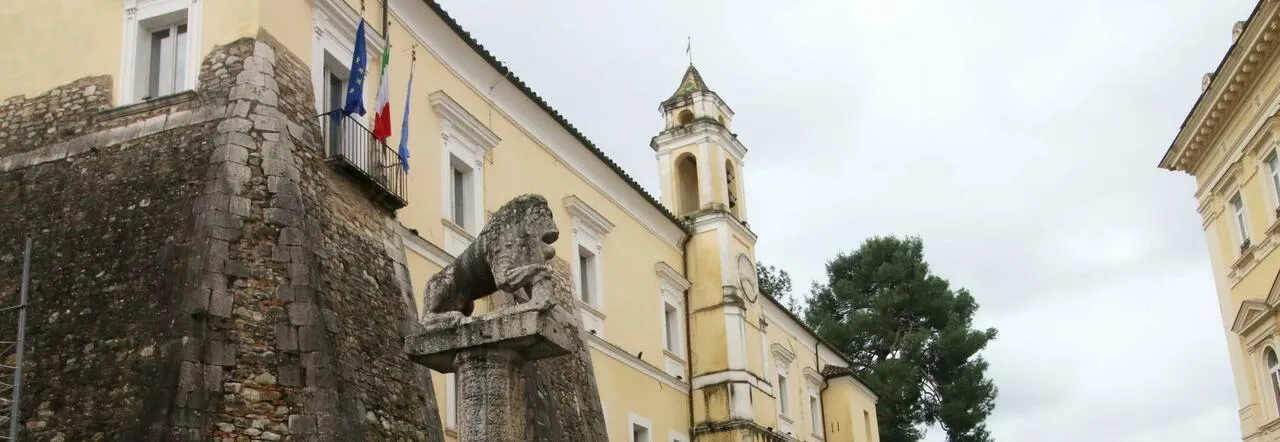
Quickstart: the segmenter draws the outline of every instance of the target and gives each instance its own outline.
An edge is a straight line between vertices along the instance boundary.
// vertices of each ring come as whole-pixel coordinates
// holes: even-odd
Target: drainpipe
[[[690,422],[690,426],[688,431],[690,440],[694,440],[694,406],[693,402],[694,398],[692,381],[693,375],[692,364],[691,331],[689,328],[691,321],[690,287],[684,290],[684,297],[686,320],[685,338],[686,342],[686,361],[689,371],[686,381],[689,387],[689,399],[687,402],[688,414]],[[685,278],[689,279],[688,245],[692,238],[692,232],[685,231],[686,235],[681,245],[682,253],[682,271]]]

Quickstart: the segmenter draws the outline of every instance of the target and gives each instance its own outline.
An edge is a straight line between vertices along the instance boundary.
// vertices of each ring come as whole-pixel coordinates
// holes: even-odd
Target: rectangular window
[[[186,89],[185,81],[187,54],[187,24],[183,22],[169,26],[151,30],[148,49],[147,98],[153,98],[174,93]]]
[[[778,398],[780,414],[787,414],[789,410],[789,397],[786,374],[780,371],[777,377],[778,379]]]
[[[467,172],[455,165],[452,169],[452,199],[453,197],[451,220],[459,226],[466,227],[466,214],[467,210],[466,197]]]
[[[1249,236],[1245,208],[1243,204],[1241,195],[1237,193],[1230,201],[1233,209],[1237,225],[1241,246],[1249,243]]]
[[[580,299],[585,303],[592,305],[595,296],[595,280],[597,260],[595,254],[584,247],[579,247],[579,264],[579,281]]]
[[[823,434],[822,421],[820,402],[817,397],[810,395],[809,400],[812,430],[813,434],[821,436]]]
[[[680,348],[680,339],[681,341],[678,310],[669,303],[664,303],[664,322],[666,333],[666,349],[674,353],[678,353]]]
[[[326,65],[324,73],[326,80],[324,86],[324,96],[326,101],[324,106],[325,112],[342,109],[346,97],[344,92],[346,81],[345,75],[331,70]],[[327,127],[326,135],[328,139],[328,145],[331,156],[339,153],[340,144],[342,140],[342,120],[338,118],[326,118],[325,123]]]
[[[631,442],[651,442],[649,427],[648,428],[638,423],[633,423],[632,426]]]

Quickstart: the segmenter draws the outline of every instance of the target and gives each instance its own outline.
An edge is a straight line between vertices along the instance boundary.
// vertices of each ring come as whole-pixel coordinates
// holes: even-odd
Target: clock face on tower
[[[747,255],[741,254],[738,258],[738,262],[739,282],[745,298],[750,302],[754,303],[757,300],[758,294],[756,278],[757,278],[756,270],[753,263]]]

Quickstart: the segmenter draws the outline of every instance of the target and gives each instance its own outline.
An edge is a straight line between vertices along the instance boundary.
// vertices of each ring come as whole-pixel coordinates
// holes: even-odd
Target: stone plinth
[[[456,321],[439,321],[406,339],[405,351],[414,362],[444,373],[456,372],[458,381],[460,428],[459,441],[465,442],[526,440],[525,414],[523,397],[525,380],[522,373],[525,362],[561,356],[570,353],[577,330],[561,309],[548,308],[537,311],[520,305],[473,317],[466,317]]]
[[[405,350],[412,361],[442,373],[458,372],[457,356],[464,351],[481,348],[492,350],[502,349],[511,350],[525,362],[559,356],[569,353],[576,331],[571,322],[559,309],[521,311],[520,307],[515,307],[513,313],[502,310],[428,327],[406,338]]]

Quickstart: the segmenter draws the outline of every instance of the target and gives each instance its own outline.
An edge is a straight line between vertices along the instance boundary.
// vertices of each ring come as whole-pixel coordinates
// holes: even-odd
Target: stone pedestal
[[[457,394],[460,399],[459,414],[459,440],[463,442],[474,441],[521,441],[528,440],[525,433],[524,401],[520,400],[523,394],[525,381],[521,373],[525,362],[515,349],[503,348],[476,347],[458,352],[455,357],[458,380]]]
[[[525,440],[524,380],[521,372],[525,362],[569,354],[577,332],[570,317],[561,309],[552,308],[535,310],[516,305],[485,314],[453,321],[439,321],[406,338],[405,351],[413,361],[443,373],[457,372],[461,442],[520,441]]]

